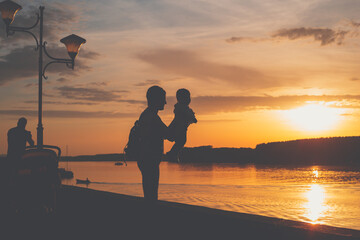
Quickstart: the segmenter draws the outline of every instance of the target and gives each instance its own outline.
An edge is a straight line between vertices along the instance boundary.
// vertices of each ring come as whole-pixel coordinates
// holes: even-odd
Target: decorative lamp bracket
[[[70,59],[56,58],[52,56],[47,52],[46,47],[47,42],[45,41],[42,46],[45,54],[48,58],[52,59],[54,61],[51,61],[44,66],[42,73],[42,75],[44,79],[48,79],[48,78],[45,74],[46,70],[48,66],[54,63],[65,63],[68,68],[74,69],[74,60],[72,59]]]
[[[39,48],[39,42],[37,38],[33,33],[29,31],[37,26],[40,20],[40,16],[39,13],[36,13],[37,17],[37,19],[35,23],[32,26],[28,27],[22,27],[10,26],[6,26],[6,32],[7,36],[11,36],[15,34],[15,32],[24,32],[29,34],[34,38],[36,42],[36,46],[35,50],[38,50]]]

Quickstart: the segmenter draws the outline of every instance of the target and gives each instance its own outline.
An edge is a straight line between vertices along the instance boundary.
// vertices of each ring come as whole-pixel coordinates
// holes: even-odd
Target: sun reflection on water
[[[307,212],[305,216],[311,223],[316,224],[320,223],[322,222],[318,220],[325,214],[323,213],[327,210],[327,206],[325,204],[325,197],[326,199],[325,189],[321,186],[317,184],[312,184],[309,190],[305,193],[308,201],[304,206],[307,210]]]
[[[317,178],[319,177],[319,173],[318,170],[314,169],[313,172],[314,177]]]
[[[328,207],[325,203],[326,195],[324,187],[323,187],[317,183],[319,176],[320,172],[319,171],[315,166],[312,170],[312,184],[311,184],[309,189],[305,194],[307,201],[305,205],[304,206],[307,211],[306,212],[305,216],[309,221],[310,223],[315,224],[321,223],[320,218],[323,217],[324,213],[327,209]]]

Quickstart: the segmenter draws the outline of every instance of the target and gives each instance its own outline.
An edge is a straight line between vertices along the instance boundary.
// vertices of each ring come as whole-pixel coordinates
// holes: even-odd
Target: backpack
[[[124,156],[127,161],[138,161],[140,157],[141,147],[141,146],[140,125],[138,120],[136,121],[135,121],[134,125],[130,130],[128,142],[124,149]]]

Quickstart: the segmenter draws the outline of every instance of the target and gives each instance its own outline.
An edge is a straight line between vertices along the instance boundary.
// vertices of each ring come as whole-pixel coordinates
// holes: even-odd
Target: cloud
[[[118,94],[126,92],[128,91],[106,90],[98,88],[81,87],[77,87],[63,86],[64,87],[60,87],[56,88],[56,89],[62,97],[64,97],[68,99],[73,99],[86,101],[97,102],[122,102],[132,104],[146,104],[146,102],[144,101],[135,100],[127,99],[122,99],[121,95]]]
[[[29,83],[24,86],[26,88],[36,87],[39,85],[36,83]]]
[[[139,54],[137,57],[141,60],[150,64],[162,70],[174,73],[179,75],[198,79],[199,80],[208,81],[218,80],[227,82],[234,85],[240,86],[244,88],[272,87],[279,84],[279,83],[257,70],[247,67],[233,65],[229,65],[211,62],[200,58],[200,57],[193,52],[184,50],[159,49],[157,50],[151,51]]]
[[[243,41],[251,42],[255,42],[253,43],[259,42],[268,41],[271,39],[265,38],[261,38],[245,37],[232,37],[228,39],[226,39],[226,42],[230,43],[245,42]]]
[[[98,86],[107,86],[108,84],[108,82],[92,82],[90,83],[89,84],[89,85]]]
[[[352,20],[351,19],[350,23],[353,27],[358,28],[360,27],[360,22],[356,22]]]
[[[37,77],[37,58],[38,52],[34,52],[35,44],[33,37],[29,34],[21,32],[17,32],[13,35],[6,37],[4,21],[0,21],[0,45],[6,47],[5,55],[0,57],[0,85],[10,81],[33,77]],[[44,12],[44,40],[49,42],[59,43],[55,45],[48,45],[47,48],[50,54],[58,58],[70,58],[67,54],[65,46],[58,41],[69,33],[69,26],[73,29],[80,20],[79,7],[75,4],[52,3],[46,4],[46,8]],[[72,72],[65,68],[63,64],[55,64],[50,66],[47,71],[50,72],[57,72],[64,76],[69,75],[75,76],[80,74],[79,70],[91,70],[87,63],[88,59],[97,59],[101,54],[92,51],[81,49],[80,53],[75,62],[75,68],[77,71]],[[33,3],[23,3],[27,6],[18,12],[11,26],[31,27],[36,21],[36,15],[39,11],[38,6],[34,6]],[[39,39],[39,25],[29,31],[33,32]],[[44,57],[44,65],[46,62],[46,57]]]
[[[348,0],[344,1],[334,0],[322,0],[320,1],[315,1],[311,2],[307,1],[305,2],[310,3],[307,9],[303,14],[299,15],[299,21],[305,26],[310,24],[314,26],[332,26],[338,23],[342,19],[346,18],[351,19],[358,19],[359,17],[360,1],[356,0]]]
[[[76,7],[60,3],[49,3],[44,11],[44,39],[47,41],[54,41],[58,42],[63,36],[60,37],[59,35],[68,30],[68,26],[78,22],[79,20],[79,16],[76,11]],[[30,5],[23,9],[17,13],[14,22],[10,25],[13,26],[29,27],[36,22],[36,15],[39,11],[38,7]],[[20,41],[24,41],[28,43],[34,41],[30,35],[25,33],[17,32],[12,36],[6,37],[5,29],[5,25],[1,20],[0,27],[0,42],[5,41],[10,44],[16,43]],[[33,29],[31,31],[36,34],[39,32],[39,24]]]
[[[68,102],[52,101],[43,101],[44,104],[48,104],[61,105],[96,105],[99,103],[87,102]],[[24,101],[24,103],[27,103],[31,104],[36,103],[37,105],[38,101]]]
[[[360,95],[290,95],[288,96],[280,96],[276,97],[270,96],[198,96],[192,98],[191,106],[197,114],[210,114],[226,112],[236,112],[249,111],[261,109],[270,110],[285,110],[295,108],[311,102],[318,102],[333,103],[328,106],[336,107],[351,108],[356,108],[360,107]],[[171,102],[175,102],[175,99],[169,99],[169,106]]]
[[[181,77],[177,77],[179,78],[172,78],[158,79],[150,79],[134,84],[134,86],[143,87],[143,86],[147,86],[160,85],[166,82],[168,82],[181,81],[185,79]]]
[[[121,100],[117,100],[117,102],[122,102],[132,104],[136,104],[145,105],[148,103],[145,101],[139,100],[123,99],[119,99]]]
[[[4,56],[0,57],[0,85],[4,84],[11,81],[26,79],[31,78],[37,78],[38,74],[38,64],[37,53],[32,46],[27,46],[23,47],[14,49]],[[45,74],[54,73],[59,73],[62,75],[76,76],[82,72],[91,70],[91,68],[88,64],[88,60],[92,60],[92,58],[80,58],[76,59],[75,66],[75,70],[73,71],[70,69],[66,68],[65,64],[54,64],[48,67]],[[66,48],[53,45],[48,48],[49,54],[50,54],[59,58],[69,58],[67,55]],[[82,48],[82,53],[87,53],[87,51]],[[94,56],[97,54],[91,54],[87,56]],[[45,64],[48,61],[44,61]]]
[[[79,58],[90,59],[95,60],[99,58],[102,55],[96,52],[90,51],[86,51],[80,50],[81,54],[79,53],[80,54],[76,57]]]
[[[62,83],[70,81],[69,79],[62,77],[60,78],[59,78],[55,81],[59,81],[58,82]]]
[[[43,92],[42,96],[43,94],[43,97],[48,97],[52,98],[56,97],[56,96],[52,94],[48,94],[47,92]]]
[[[347,31],[342,30],[338,30],[336,31],[329,28],[310,28],[300,27],[302,28],[281,29],[272,35],[272,38],[286,38],[290,40],[293,40],[307,38],[311,37],[315,40],[313,41],[317,41],[321,42],[321,45],[324,46],[335,42],[339,45],[342,45],[345,37],[349,32]]]
[[[269,41],[277,42],[284,39],[291,40],[303,39],[308,38],[313,38],[315,42],[320,42],[321,46],[325,46],[334,43],[338,45],[343,45],[346,38],[355,38],[360,35],[359,31],[360,23],[352,20],[343,20],[339,22],[340,28],[336,30],[329,28],[316,28],[308,27],[288,28],[280,29],[274,32],[271,36],[267,37],[259,38],[254,37],[234,36],[225,40],[228,43],[253,42],[253,43]]]
[[[339,108],[360,108],[360,95],[287,95],[274,97],[272,96],[198,96],[192,98],[191,107],[197,115],[208,115],[220,113],[232,113],[259,110],[286,110],[298,107],[311,103],[318,102],[330,107]],[[140,113],[123,113],[107,111],[94,111],[90,112],[80,111],[55,110],[51,111],[44,111],[44,116],[55,118],[116,118],[137,117]],[[0,110],[0,115],[23,116],[37,116],[37,110],[7,110]],[[171,106],[176,102],[175,97],[167,97],[168,104],[166,108],[165,114],[172,115],[172,110]],[[66,104],[64,105],[81,104],[90,105],[93,103],[79,102],[63,102],[49,101],[48,104]],[[26,103],[38,103],[35,101],[26,101]]]
[[[228,39],[226,39],[226,42],[230,43],[239,42],[250,40],[254,39],[253,38],[247,37],[232,37]]]
[[[91,111],[93,112],[79,111],[57,110],[50,110],[48,111],[44,111],[43,113],[44,117],[51,118],[129,118],[136,117],[140,114],[138,113],[122,113],[118,112],[100,111]],[[36,117],[38,113],[37,110],[0,110],[0,115],[20,116],[31,117]]]
[[[121,96],[118,95],[118,92],[114,91],[109,91],[96,88],[74,87],[67,86],[63,86],[63,87],[56,88],[59,92],[61,96],[70,99],[84,100],[91,101],[102,102],[115,101],[119,100]]]
[[[152,79],[148,79],[150,80],[145,80],[145,81],[134,84],[134,86],[147,86],[154,85],[158,85],[162,82],[160,80]]]

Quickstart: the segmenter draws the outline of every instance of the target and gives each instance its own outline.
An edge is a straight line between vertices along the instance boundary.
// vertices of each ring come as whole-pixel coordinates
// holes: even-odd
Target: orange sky
[[[158,0],[144,1],[139,0],[128,2],[109,1],[105,4],[93,1],[45,1],[45,38],[49,43],[48,50],[54,55],[66,58],[66,51],[58,39],[73,33],[86,38],[87,42],[81,49],[73,71],[63,66],[50,66],[47,74],[49,78],[44,81],[44,142],[64,148],[67,144],[70,155],[122,152],[132,125],[144,108],[146,89],[152,85],[159,85],[167,91],[168,103],[160,115],[167,125],[172,121],[175,91],[180,88],[188,88],[193,96],[191,105],[199,121],[189,127],[187,146],[212,145],[216,147],[255,147],[257,143],[315,137],[359,135],[360,77],[359,59],[360,2],[355,0],[341,1],[333,0],[289,1],[261,0],[239,1],[225,0],[220,3],[216,0],[175,2],[168,0]],[[21,33],[5,38],[4,23],[0,22],[0,154],[6,153],[6,131],[15,125],[18,118],[24,116],[29,120],[28,128],[36,140],[37,110],[37,66],[33,40]],[[24,8],[17,15],[13,26],[26,25],[34,19],[35,5],[26,1],[17,1]]]

